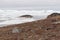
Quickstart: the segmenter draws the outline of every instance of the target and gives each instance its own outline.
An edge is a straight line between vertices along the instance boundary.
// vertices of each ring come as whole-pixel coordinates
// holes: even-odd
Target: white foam
[[[47,10],[19,10],[21,11],[15,10],[0,10],[0,26],[5,26],[14,24],[18,24],[23,23],[35,21],[37,20],[46,18],[47,16],[54,12],[60,12],[60,11]],[[22,15],[32,15],[34,17],[32,18],[17,18]]]
[[[15,24],[19,24],[29,22],[36,21],[34,19],[28,18],[26,19],[16,19],[4,21],[5,22],[0,22],[0,26],[2,27],[3,26]]]

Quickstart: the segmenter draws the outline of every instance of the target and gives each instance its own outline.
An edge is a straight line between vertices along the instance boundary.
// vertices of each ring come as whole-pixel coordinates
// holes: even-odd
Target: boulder
[[[46,18],[57,17],[55,16],[60,16],[60,13],[53,13],[47,16],[49,17]]]
[[[28,15],[23,15],[19,17],[31,18],[34,16]]]

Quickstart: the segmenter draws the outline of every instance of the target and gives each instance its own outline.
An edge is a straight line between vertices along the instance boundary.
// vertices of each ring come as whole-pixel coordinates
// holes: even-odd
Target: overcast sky
[[[0,0],[0,9],[60,9],[60,0]]]

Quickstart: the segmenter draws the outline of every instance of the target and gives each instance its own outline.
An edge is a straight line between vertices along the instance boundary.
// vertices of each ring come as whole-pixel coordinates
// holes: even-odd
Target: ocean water
[[[42,19],[44,19],[49,15],[52,13],[57,12],[59,12],[60,14],[60,11],[47,10],[0,10],[0,27],[3,27],[9,25],[15,24],[19,24],[23,23],[30,22]],[[20,18],[22,17],[19,17],[23,15],[32,15],[34,17],[30,18]]]

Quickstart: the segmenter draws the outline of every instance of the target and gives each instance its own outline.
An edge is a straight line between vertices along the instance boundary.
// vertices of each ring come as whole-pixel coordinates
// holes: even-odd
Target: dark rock
[[[48,18],[58,16],[60,16],[60,13],[53,13],[46,18]]]
[[[32,18],[34,16],[28,15],[23,15],[21,16],[20,17]]]

